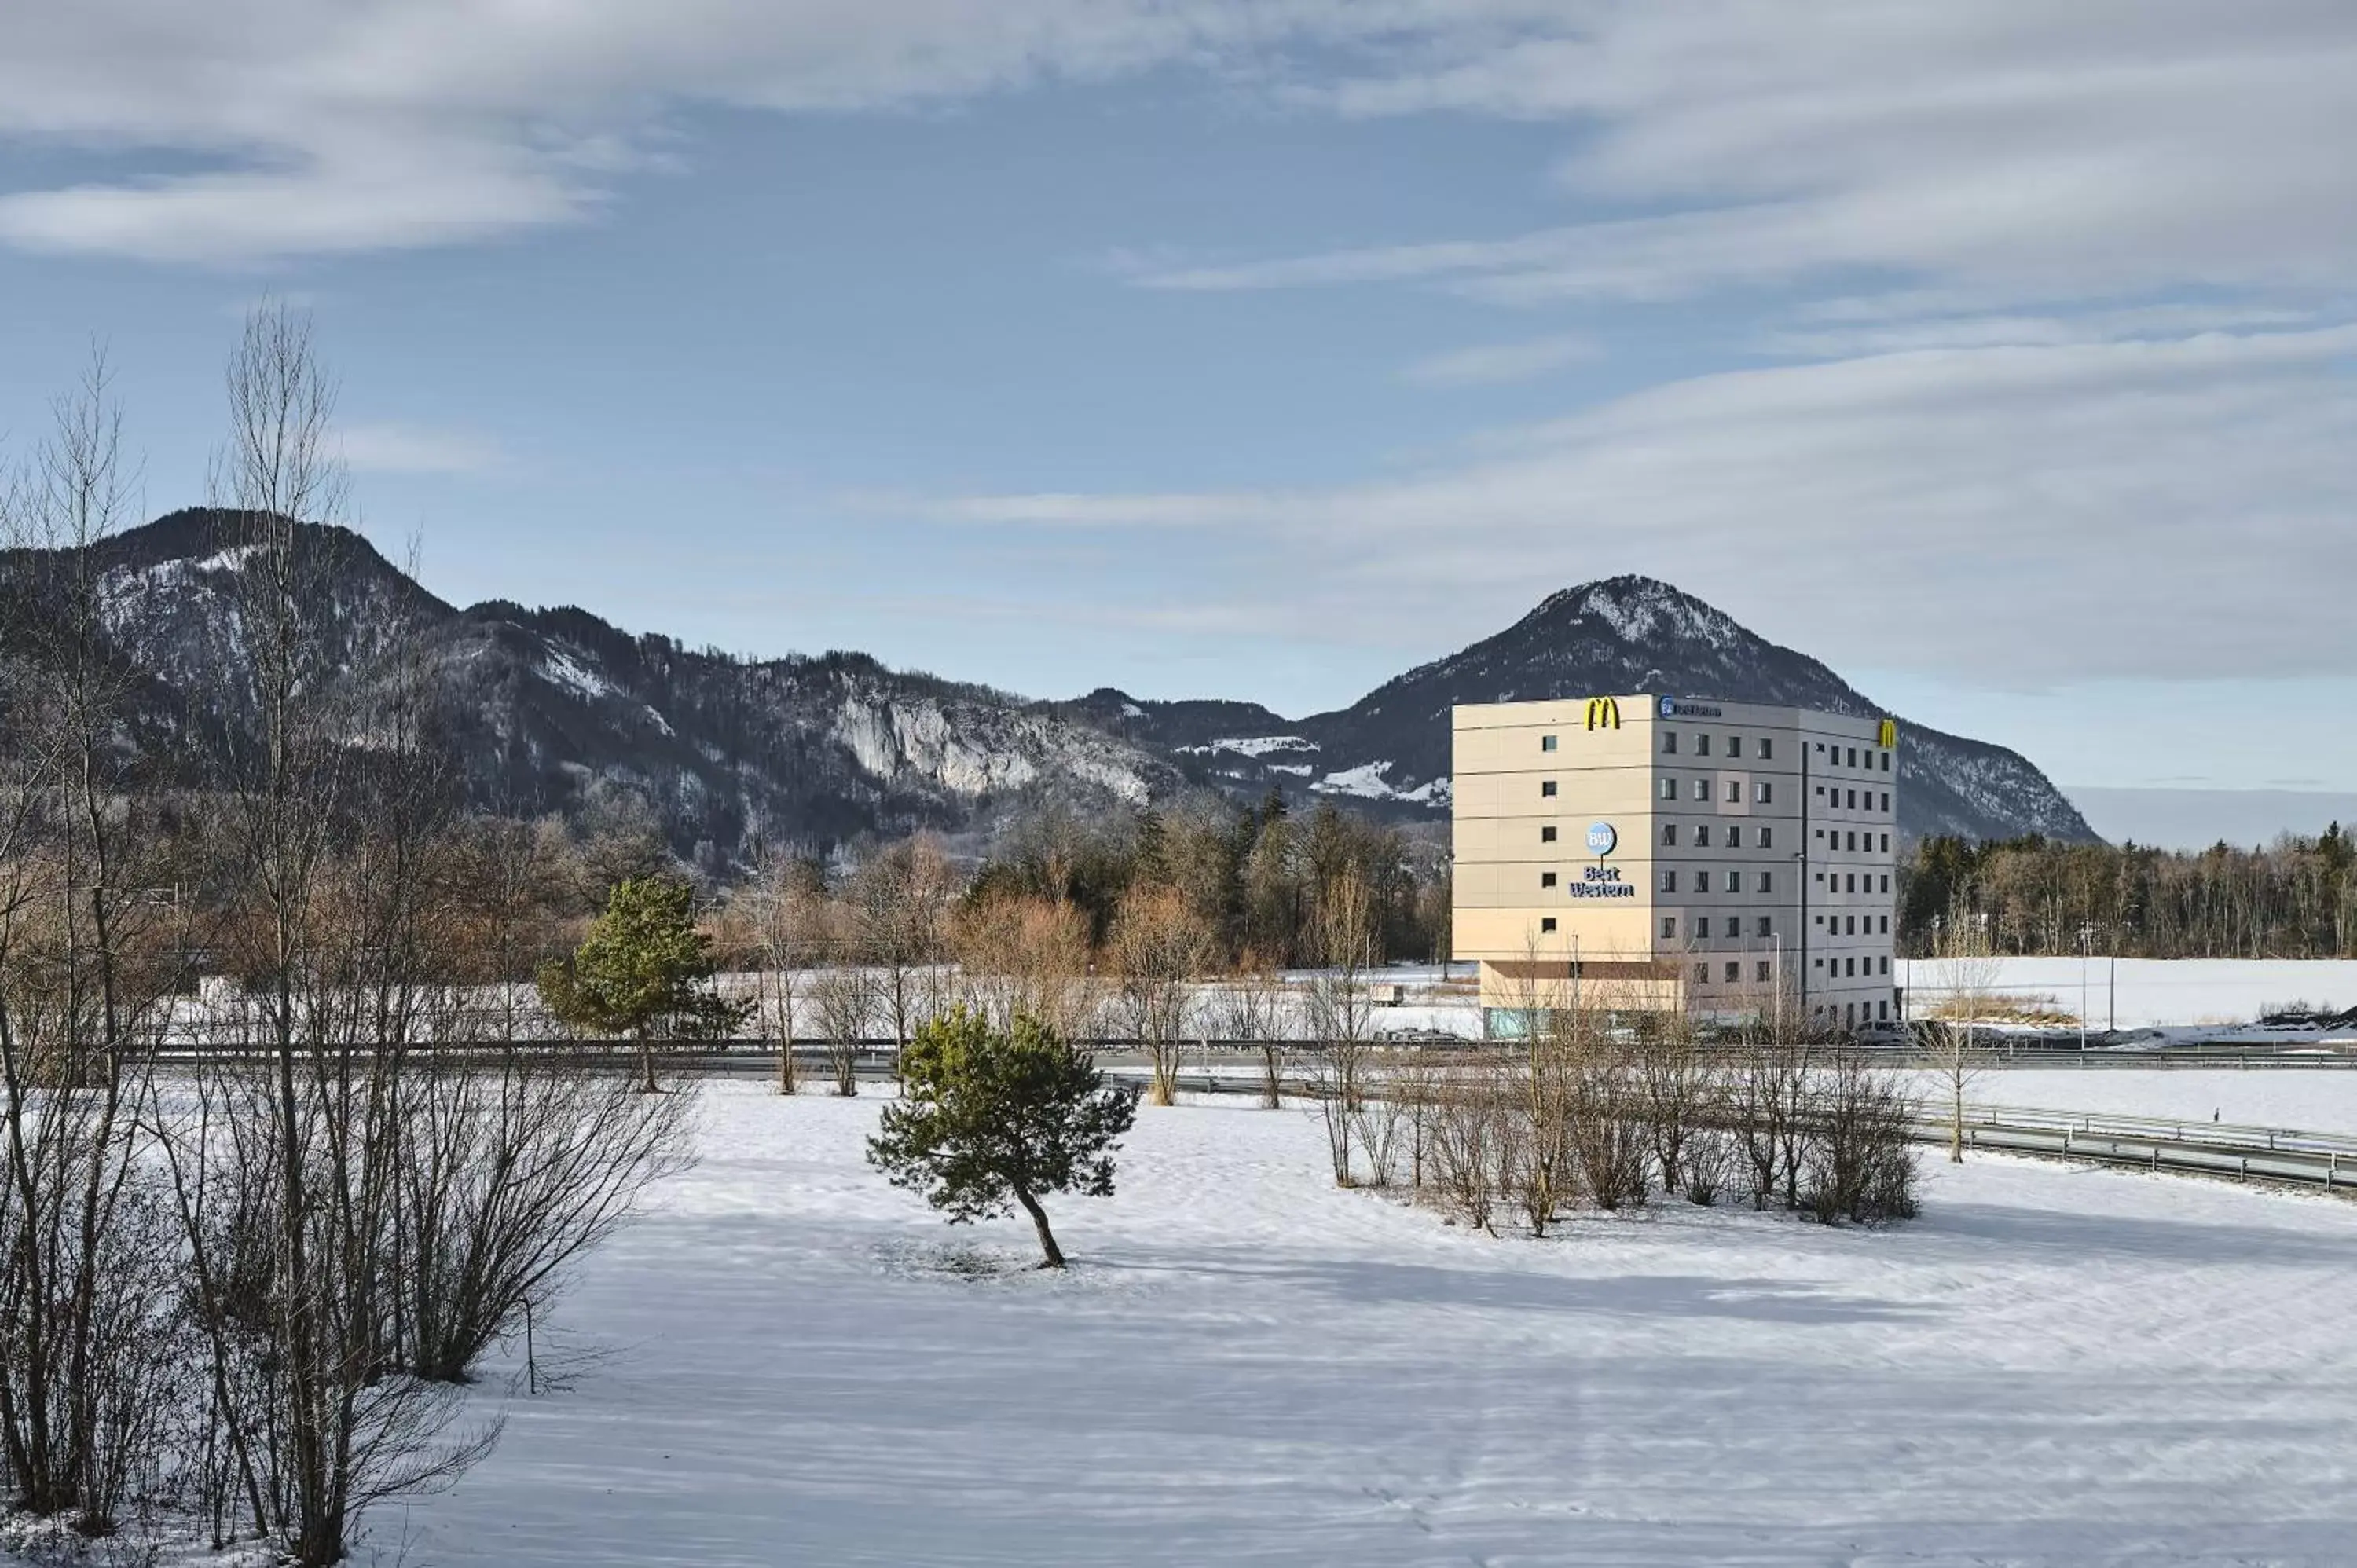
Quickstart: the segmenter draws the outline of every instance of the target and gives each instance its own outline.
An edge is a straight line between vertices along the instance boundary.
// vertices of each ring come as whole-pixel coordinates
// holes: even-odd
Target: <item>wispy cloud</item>
[[[341,425],[338,431],[343,459],[356,472],[392,474],[473,474],[498,467],[505,459],[496,444],[477,435],[394,423],[364,423]]]
[[[1403,373],[1405,380],[1420,384],[1447,387],[1518,382],[1535,379],[1573,364],[1597,358],[1599,350],[1591,338],[1569,333],[1511,343],[1471,347],[1427,358],[1410,365]]]
[[[2028,684],[2109,677],[2280,676],[2357,664],[2357,626],[2345,614],[2345,583],[2357,580],[2357,537],[2345,510],[2357,478],[2357,324],[2298,331],[1900,353],[1707,375],[1654,388],[1515,434],[1494,451],[1393,480],[1329,488],[1140,495],[985,496],[936,503],[927,514],[965,525],[1212,530],[1196,548],[1229,550],[1236,596],[1292,625],[1348,632],[1372,620],[1478,628],[1526,607],[1538,590],[1621,571],[1649,572],[1743,608],[1770,634],[1892,665]]]

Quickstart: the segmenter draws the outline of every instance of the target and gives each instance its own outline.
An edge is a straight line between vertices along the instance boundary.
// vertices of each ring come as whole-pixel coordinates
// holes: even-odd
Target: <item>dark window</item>
[[[1888,772],[1891,771],[1891,754],[1886,751],[1881,757],[1881,771]]]
[[[1857,892],[1857,881],[1856,874],[1847,875],[1846,891],[1853,893]]]
[[[1755,784],[1755,802],[1761,804],[1770,803],[1772,800],[1772,786],[1770,781],[1762,780]]]
[[[1709,779],[1698,778],[1694,780],[1693,798],[1696,802],[1708,803],[1712,798]]]
[[[1739,825],[1730,823],[1726,826],[1724,833],[1724,845],[1728,848],[1739,848],[1741,843],[1741,829]]]
[[[1543,917],[1541,923],[1541,929],[1543,933],[1555,932],[1557,928],[1556,918],[1553,917]]]
[[[1740,967],[1739,961],[1727,961],[1724,966],[1723,978],[1726,983],[1731,984],[1738,983],[1740,975]]]
[[[1662,751],[1663,755],[1675,755],[1679,751],[1677,732],[1670,730],[1663,730]]]
[[[1556,841],[1557,831],[1555,825],[1543,825],[1540,831],[1541,839],[1543,843],[1552,843]]]
[[[1772,828],[1763,825],[1756,829],[1756,843],[1758,848],[1768,849],[1772,847]]]
[[[1857,972],[1857,961],[1854,956],[1846,961],[1845,972],[1845,977],[1855,977]]]
[[[1878,918],[1879,934],[1889,934],[1890,927],[1889,915],[1884,915]]]
[[[1542,781],[1541,791],[1543,798],[1552,798],[1557,795],[1557,784],[1555,780],[1549,779]]]
[[[1772,740],[1763,736],[1758,741],[1757,757],[1762,760],[1772,760]]]
[[[1879,891],[1885,894],[1890,893],[1890,878],[1887,873],[1880,877]]]
[[[1755,980],[1760,983],[1767,983],[1770,977],[1770,961],[1766,960],[1760,960],[1755,963]]]
[[[1857,748],[1852,747],[1847,750],[1847,766],[1854,768],[1858,767],[1858,753]]]
[[[1557,736],[1550,734],[1541,736],[1541,746],[1543,752],[1553,752],[1557,750]]]
[[[1711,737],[1707,733],[1701,733],[1696,736],[1694,754],[1698,757],[1706,757],[1712,755]]]
[[[1695,891],[1700,893],[1708,892],[1711,885],[1710,872],[1706,869],[1698,869],[1695,875]]]
[[[1887,1021],[1889,1017],[1889,999],[1882,999],[1878,1001],[1877,1006],[1878,1018],[1883,1021]]]
[[[1551,871],[1542,873],[1542,887],[1555,887],[1557,884],[1557,874]]]
[[[1740,758],[1743,755],[1743,741],[1741,736],[1730,736],[1727,739],[1727,755],[1732,758]]]
[[[1767,939],[1771,935],[1771,918],[1763,915],[1757,918],[1756,926],[1756,933],[1759,938]]]
[[[1857,832],[1851,832],[1846,834],[1847,851],[1855,852],[1859,848]]]
[[[1890,972],[1890,959],[1886,955],[1879,959],[1880,972],[1884,975],[1888,975]]]
[[[1762,871],[1758,874],[1757,892],[1767,895],[1772,891],[1772,873]]]
[[[1880,810],[1888,813],[1891,809],[1891,799],[1889,791],[1883,791],[1880,796]]]
[[[1846,809],[1854,810],[1857,808],[1857,791],[1851,789],[1846,791]]]
[[[1693,979],[1697,983],[1707,983],[1708,978],[1708,963],[1705,962],[1696,962],[1694,966]]]
[[[1673,822],[1663,822],[1661,829],[1661,844],[1665,847],[1674,847],[1678,841],[1678,826]]]
[[[1675,917],[1665,916],[1661,918],[1661,936],[1665,939],[1675,938],[1677,922]]]
[[[1882,852],[1887,853],[1890,850],[1889,836],[1887,832],[1880,835],[1880,848]]]
[[[1729,916],[1725,918],[1723,934],[1727,940],[1738,939],[1740,935],[1740,927],[1739,917]]]
[[[1676,779],[1665,777],[1661,779],[1659,792],[1661,800],[1674,801],[1678,798]]]
[[[1665,869],[1661,873],[1660,886],[1662,892],[1674,893],[1677,891],[1678,884],[1677,874],[1674,869]]]

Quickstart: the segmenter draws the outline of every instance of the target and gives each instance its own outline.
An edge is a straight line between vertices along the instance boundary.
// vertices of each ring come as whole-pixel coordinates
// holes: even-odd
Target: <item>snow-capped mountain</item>
[[[568,812],[617,786],[646,796],[680,849],[720,863],[741,854],[755,835],[824,846],[863,832],[978,826],[1016,803],[1052,795],[1086,808],[1136,806],[1205,786],[1254,799],[1274,787],[1299,802],[1329,798],[1401,817],[1438,816],[1447,811],[1450,705],[1461,702],[1637,692],[1809,705],[1864,714],[1880,711],[1819,662],[1760,639],[1714,608],[1650,578],[1618,578],[1563,591],[1499,636],[1399,676],[1345,710],[1292,721],[1249,702],[1144,702],[1106,688],[1069,702],[1043,702],[887,667],[857,652],[749,661],[619,629],[579,608],[531,609],[501,600],[459,608],[440,601],[350,532],[306,526],[296,537],[323,613],[319,669],[350,714],[354,745],[366,745],[371,696],[398,654],[422,673],[474,805],[517,813]],[[253,531],[232,515],[191,510],[106,541],[100,558],[123,659],[147,677],[135,732],[167,751],[199,732],[252,724],[243,671]],[[1908,725],[1901,825],[1910,832],[2092,838],[2082,818],[2035,768],[2013,752]]]

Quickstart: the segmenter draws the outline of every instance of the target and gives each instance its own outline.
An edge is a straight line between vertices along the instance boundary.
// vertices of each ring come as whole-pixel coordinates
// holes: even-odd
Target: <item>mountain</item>
[[[1311,764],[1307,789],[1382,800],[1447,803],[1450,707],[1456,703],[1633,693],[1803,707],[1865,717],[1887,714],[1821,662],[1756,636],[1723,612],[1654,578],[1622,576],[1559,591],[1503,632],[1389,681],[1348,708],[1277,726],[1302,745],[1269,750],[1254,736],[1237,736],[1260,760]],[[1943,833],[1995,839],[2035,832],[2061,840],[2092,841],[2096,837],[2075,808],[2030,762],[2010,750],[1901,720],[1900,826],[1911,837]]]
[[[858,652],[750,660],[619,629],[583,609],[491,601],[462,608],[440,601],[351,532],[304,525],[296,547],[318,598],[321,674],[364,746],[371,694],[399,655],[422,675],[473,805],[515,813],[582,812],[618,790],[647,799],[678,849],[716,867],[741,854],[756,836],[823,847],[863,833],[983,827],[1017,807],[1053,798],[1087,810],[1141,805],[1205,787],[1252,799],[1275,788],[1298,801],[1338,797],[1386,815],[1438,818],[1448,803],[1449,707],[1456,703],[1641,691],[1880,713],[1823,664],[1755,637],[1721,612],[1652,579],[1622,577],[1563,591],[1498,636],[1397,677],[1346,709],[1294,721],[1249,702],[1145,702],[1111,689],[1045,703],[883,665]],[[189,510],[113,537],[96,547],[119,656],[145,678],[129,734],[167,752],[201,732],[251,725],[242,660],[253,527],[234,514]],[[2011,751],[1907,725],[1901,753],[1905,832],[2093,838],[2082,818],[2033,766]]]

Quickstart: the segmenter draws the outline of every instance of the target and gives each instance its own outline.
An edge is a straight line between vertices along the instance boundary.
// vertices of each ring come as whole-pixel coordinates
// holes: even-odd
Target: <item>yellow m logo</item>
[[[1878,743],[1880,746],[1887,748],[1896,747],[1897,733],[1895,721],[1885,717],[1879,722]]]
[[[1592,697],[1587,701],[1586,715],[1586,728],[1591,731],[1605,728],[1617,730],[1622,725],[1617,699],[1612,697]]]

